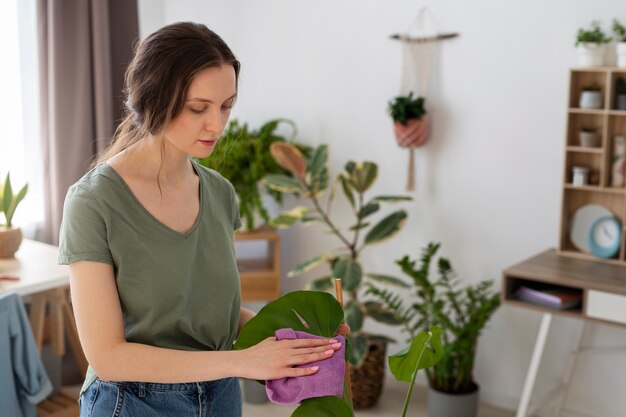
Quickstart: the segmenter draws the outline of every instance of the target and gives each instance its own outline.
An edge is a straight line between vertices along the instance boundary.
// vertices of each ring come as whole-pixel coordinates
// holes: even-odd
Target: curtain
[[[37,7],[40,64],[41,104],[41,136],[46,214],[44,227],[38,239],[50,243],[57,244],[64,200],[68,187],[78,180],[88,169],[95,155],[107,146],[121,116],[124,71],[132,57],[133,45],[139,36],[137,0],[38,0]]]

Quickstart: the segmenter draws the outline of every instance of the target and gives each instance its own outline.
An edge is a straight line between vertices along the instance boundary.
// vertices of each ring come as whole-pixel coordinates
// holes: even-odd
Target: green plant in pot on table
[[[271,146],[271,151],[278,164],[292,173],[293,177],[282,175],[268,175],[262,180],[268,187],[277,191],[299,195],[309,201],[311,207],[299,206],[280,214],[271,221],[269,225],[280,228],[288,228],[300,221],[304,225],[320,224],[326,226],[329,232],[341,242],[341,247],[316,256],[301,263],[288,273],[290,278],[327,264],[332,274],[312,281],[310,287],[317,290],[332,289],[332,277],[341,278],[343,289],[346,293],[345,319],[351,330],[349,337],[352,347],[350,362],[355,365],[352,369],[352,386],[355,408],[365,408],[374,404],[380,395],[384,374],[384,362],[387,337],[363,332],[363,321],[368,317],[384,323],[398,324],[380,303],[368,302],[362,298],[366,289],[365,283],[375,286],[377,282],[384,282],[394,279],[383,275],[364,272],[359,258],[365,249],[391,238],[401,230],[408,215],[404,209],[396,210],[377,220],[375,216],[385,204],[410,201],[411,197],[383,195],[370,198],[365,196],[377,177],[377,165],[372,162],[357,163],[349,161],[342,172],[330,185],[327,166],[328,150],[326,144],[316,148],[307,160],[294,146],[284,143],[276,143]],[[337,188],[341,189],[350,206],[354,221],[346,227],[341,228],[331,217],[331,209]],[[330,187],[325,205],[321,200],[323,193]]]
[[[11,258],[20,247],[22,240],[21,228],[14,227],[13,222],[13,217],[18,206],[27,194],[28,188],[28,184],[24,185],[17,193],[14,193],[10,178],[10,173],[7,173],[5,180],[0,183],[0,214],[3,214],[4,220],[0,225],[0,258]]]
[[[396,290],[369,287],[368,293],[392,311],[410,337],[415,337],[421,330],[436,326],[443,329],[442,339],[444,355],[440,361],[431,369],[426,370],[429,386],[428,401],[429,417],[447,417],[451,415],[472,417],[476,416],[478,405],[478,385],[472,376],[478,339],[486,323],[500,304],[499,292],[492,290],[493,281],[488,280],[459,289],[459,282],[449,261],[445,258],[439,258],[437,264],[437,279],[430,276],[431,264],[441,245],[432,243],[423,250],[420,264],[406,256],[396,262],[411,281],[410,287],[401,287],[401,291],[411,293],[410,306],[406,306],[406,302]]]
[[[250,130],[247,123],[242,123],[235,119],[231,121],[220,138],[210,156],[199,160],[201,164],[217,171],[232,183],[238,196],[241,217],[246,230],[254,230],[271,219],[263,200],[263,193],[267,192],[276,202],[281,203],[282,197],[281,193],[266,188],[262,190],[259,186],[260,179],[269,174],[277,174],[290,175],[288,171],[283,170],[274,160],[269,151],[271,144],[275,142],[293,141],[297,132],[295,124],[291,121],[286,119],[278,119],[269,121],[256,130]],[[291,137],[287,139],[276,132],[281,123],[289,124],[293,132]],[[297,144],[298,149],[307,155],[311,149],[303,145]]]

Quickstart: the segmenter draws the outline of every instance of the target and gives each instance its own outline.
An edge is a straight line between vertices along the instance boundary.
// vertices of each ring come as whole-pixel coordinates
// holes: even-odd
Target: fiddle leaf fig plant
[[[274,335],[277,329],[290,328],[325,337],[334,337],[343,319],[343,312],[341,306],[332,295],[325,292],[311,291],[295,291],[285,295],[263,307],[258,314],[244,325],[234,346],[236,350],[246,349]],[[441,339],[442,329],[434,328],[417,334],[406,349],[389,357],[389,366],[396,380],[410,382],[404,407],[402,417],[406,415],[417,372],[421,369],[434,366],[441,358],[443,353]],[[305,399],[293,413],[291,417],[306,417],[314,415],[318,417],[354,417],[354,413],[349,401],[332,396]],[[344,397],[348,392],[344,379]],[[347,340],[346,355],[350,345]]]
[[[0,183],[0,213],[4,213],[4,222],[0,223],[0,227],[7,229],[13,228],[12,220],[18,206],[27,194],[28,188],[28,184],[24,185],[17,194],[14,194],[10,179],[10,173],[7,173],[4,183]]]
[[[278,228],[288,228],[299,222],[305,226],[322,225],[342,243],[340,248],[328,251],[304,261],[287,273],[290,278],[328,264],[331,273],[312,281],[308,287],[320,291],[333,288],[332,277],[341,278],[343,290],[348,294],[345,309],[345,320],[353,332],[348,336],[352,346],[351,362],[354,366],[362,363],[368,353],[370,344],[376,340],[392,340],[385,336],[370,334],[362,330],[366,317],[388,324],[400,325],[393,314],[382,304],[361,299],[366,289],[365,283],[373,286],[382,281],[400,283],[399,279],[379,274],[370,274],[365,272],[360,261],[360,256],[365,249],[390,239],[402,229],[407,218],[407,211],[402,209],[391,212],[378,219],[376,217],[385,205],[410,201],[412,197],[391,195],[367,196],[378,176],[378,167],[373,161],[358,162],[348,161],[334,181],[330,181],[327,165],[328,146],[322,145],[313,150],[308,159],[292,145],[284,142],[276,142],[269,148],[277,164],[293,174],[291,178],[280,174],[268,175],[263,180],[265,185],[276,192],[293,194],[308,200],[309,206],[298,206],[282,213],[270,221],[269,225]],[[337,188],[341,189],[350,207],[354,220],[346,226],[341,226],[332,218],[331,211]],[[326,192],[326,202],[321,201]]]

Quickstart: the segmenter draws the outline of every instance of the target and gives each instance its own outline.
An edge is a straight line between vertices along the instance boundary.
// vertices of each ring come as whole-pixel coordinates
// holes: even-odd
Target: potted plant
[[[383,323],[398,324],[394,322],[389,323],[390,314],[380,306],[364,303],[361,298],[366,289],[366,283],[373,286],[375,282],[387,282],[388,276],[364,272],[360,260],[364,250],[391,238],[401,230],[407,217],[407,212],[401,208],[378,220],[373,220],[384,204],[410,201],[411,197],[383,195],[366,199],[367,192],[375,182],[379,170],[374,162],[356,163],[350,160],[330,187],[325,204],[320,199],[329,186],[329,176],[326,164],[328,153],[326,145],[318,146],[307,160],[293,145],[278,142],[271,145],[271,151],[278,164],[292,173],[293,177],[277,174],[267,176],[262,180],[268,187],[280,192],[300,195],[310,203],[310,207],[299,206],[280,214],[269,223],[272,227],[287,228],[299,222],[306,226],[314,224],[324,225],[329,232],[341,242],[341,246],[302,262],[288,273],[289,278],[327,264],[332,273],[310,282],[310,289],[323,290],[332,288],[332,277],[342,278],[342,288],[346,291],[345,317],[347,323],[351,328],[351,333],[348,337],[352,344],[351,363],[355,365],[352,369],[352,386],[355,408],[364,408],[374,405],[380,395],[384,377],[386,342],[389,338],[363,331],[363,322],[368,317]],[[340,187],[350,207],[354,221],[341,228],[330,215],[336,187]]]
[[[616,79],[615,85],[616,105],[617,110],[626,110],[626,81],[621,77]]]
[[[616,46],[617,66],[622,68],[626,67],[626,27],[617,19],[613,19],[613,31],[615,38],[617,42]]]
[[[577,33],[576,43],[578,54],[578,64],[582,67],[594,67],[603,66],[606,47],[606,44],[611,41],[611,38],[606,35],[601,28],[599,21],[593,21],[589,29],[580,28]]]
[[[579,133],[580,146],[585,147],[598,147],[600,143],[599,136],[598,132],[596,128],[586,127],[582,127]]]
[[[394,121],[395,136],[399,146],[404,147],[419,147],[426,143],[429,133],[429,120],[424,107],[425,97],[413,97],[413,92],[409,92],[408,96],[398,96],[388,103],[388,111]]]
[[[426,370],[429,385],[428,400],[428,417],[468,416],[475,417],[477,412],[479,387],[473,377],[473,371],[477,342],[483,328],[500,303],[499,293],[491,289],[494,281],[486,281],[460,288],[451,264],[446,258],[439,258],[437,263],[438,277],[434,279],[430,277],[430,266],[439,249],[439,244],[430,243],[423,251],[420,265],[406,256],[396,262],[412,281],[408,290],[412,292],[408,308],[397,290],[370,287],[367,292],[390,310],[402,324],[404,330],[413,338],[422,329],[438,326],[443,329],[442,339],[444,354],[440,361],[431,369]],[[405,286],[402,291],[407,292]]]
[[[329,293],[317,291],[296,291],[287,294],[263,307],[242,329],[234,346],[235,350],[245,349],[257,344],[269,337],[273,337],[278,329],[287,328],[323,337],[334,337],[344,317],[341,305]],[[441,341],[442,329],[435,327],[417,333],[406,349],[389,357],[389,365],[393,375],[397,380],[410,382],[403,410],[402,417],[406,416],[416,376],[419,370],[434,366],[443,356],[444,352]],[[351,398],[344,379],[343,398],[329,396],[305,399],[293,412],[292,417],[354,417]],[[348,339],[345,352],[348,357],[351,346]],[[258,382],[264,385],[264,380]]]
[[[0,211],[4,216],[4,222],[0,224],[0,258],[12,258],[21,245],[22,239],[21,229],[13,226],[12,220],[18,206],[25,196],[28,189],[28,184],[24,185],[17,194],[14,194],[10,179],[10,173],[7,173],[4,183],[0,183]]]
[[[583,109],[599,109],[603,108],[601,87],[595,83],[591,85],[587,85],[582,88],[579,100],[579,107]]]
[[[263,198],[265,192],[278,203],[282,202],[281,194],[270,189],[259,190],[259,182],[264,176],[270,174],[276,174],[291,175],[282,169],[273,159],[269,151],[270,144],[278,141],[293,140],[297,132],[295,124],[291,121],[284,119],[278,119],[269,121],[256,130],[250,130],[247,123],[242,124],[234,118],[229,124],[209,157],[198,160],[201,164],[217,171],[233,184],[239,200],[240,213],[243,221],[244,230],[252,231],[271,219]],[[287,139],[275,132],[281,123],[286,123],[291,126],[293,133],[291,137]],[[308,147],[297,145],[306,155],[309,151]]]

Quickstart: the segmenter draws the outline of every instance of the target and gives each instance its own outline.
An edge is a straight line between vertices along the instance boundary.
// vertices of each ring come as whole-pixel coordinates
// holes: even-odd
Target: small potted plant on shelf
[[[0,224],[0,258],[12,258],[21,245],[22,239],[21,229],[13,226],[12,220],[18,206],[25,196],[28,189],[28,184],[24,185],[17,194],[14,194],[10,179],[10,173],[7,173],[4,183],[0,183],[0,214],[4,214],[4,222]]]
[[[616,109],[621,110],[626,110],[626,82],[624,78],[621,77],[616,79],[615,86],[616,105]]]
[[[210,156],[199,160],[201,164],[217,171],[232,183],[237,194],[243,226],[243,230],[251,231],[258,228],[269,221],[271,216],[267,209],[267,202],[264,197],[269,196],[279,203],[283,202],[281,193],[260,186],[260,179],[269,174],[277,174],[290,175],[288,171],[283,170],[273,159],[269,150],[272,143],[279,141],[293,141],[297,131],[294,122],[284,119],[278,119],[269,121],[256,130],[250,130],[247,124],[234,119],[229,124]],[[293,132],[291,137],[287,139],[276,132],[281,123],[289,124]],[[297,144],[298,148],[307,155],[310,151],[309,147]]]
[[[438,278],[430,278],[430,266],[441,245],[431,242],[423,251],[420,264],[406,256],[396,262],[410,279],[409,287],[401,287],[396,290],[386,288],[382,290],[370,287],[367,293],[377,298],[402,323],[403,329],[412,338],[421,330],[436,326],[442,328],[443,357],[433,368],[426,371],[430,389],[428,393],[428,417],[466,416],[473,417],[477,415],[479,386],[474,379],[473,370],[478,339],[485,325],[500,304],[499,293],[492,290],[493,281],[488,280],[461,288],[450,262],[444,258],[439,258],[437,264]],[[405,299],[405,292],[409,292],[410,299]]]
[[[293,178],[282,175],[267,175],[263,181],[268,187],[280,192],[299,195],[310,202],[310,207],[299,206],[279,214],[269,224],[278,228],[288,228],[300,221],[305,226],[321,224],[342,243],[339,247],[325,252],[301,263],[288,273],[291,278],[327,264],[332,272],[311,282],[310,289],[321,290],[332,288],[333,283],[331,277],[341,278],[347,301],[345,305],[345,318],[352,331],[348,338],[352,343],[351,363],[356,366],[352,369],[352,386],[355,408],[366,408],[375,404],[381,393],[384,377],[386,344],[389,338],[363,330],[363,323],[367,317],[386,324],[397,324],[383,306],[377,303],[365,303],[362,299],[367,283],[385,282],[390,278],[382,274],[364,273],[361,262],[363,252],[375,245],[388,240],[397,234],[404,226],[407,216],[406,210],[400,209],[387,214],[381,219],[376,219],[376,215],[388,204],[410,201],[412,197],[404,196],[382,195],[370,198],[367,193],[377,179],[378,169],[376,164],[369,161],[358,163],[349,160],[335,181],[330,181],[327,166],[328,151],[326,145],[318,146],[307,160],[293,145],[278,142],[272,145],[271,151],[278,164],[293,173]],[[330,214],[337,187],[341,189],[355,219],[342,228]],[[326,202],[322,201],[322,196],[326,192]]]
[[[626,68],[626,27],[617,19],[613,19],[613,32],[615,36],[616,42],[616,46],[617,66],[622,68]]]
[[[612,39],[603,32],[598,21],[592,21],[590,29],[580,28],[577,33],[576,43],[578,54],[578,64],[582,67],[598,67],[604,65],[604,61],[606,46]]]
[[[412,91],[406,96],[398,96],[388,103],[388,111],[394,122],[394,126],[395,134],[398,145],[402,147],[413,148],[421,146],[425,144],[428,138],[429,132],[429,119],[424,106],[425,101],[425,97],[414,97]]]
[[[591,84],[593,85],[588,85],[582,88],[579,100],[579,107],[582,109],[599,109],[603,108],[601,87],[596,84]]]
[[[580,146],[585,147],[598,147],[600,143],[599,139],[599,135],[596,128],[588,127],[582,127],[579,133]]]

